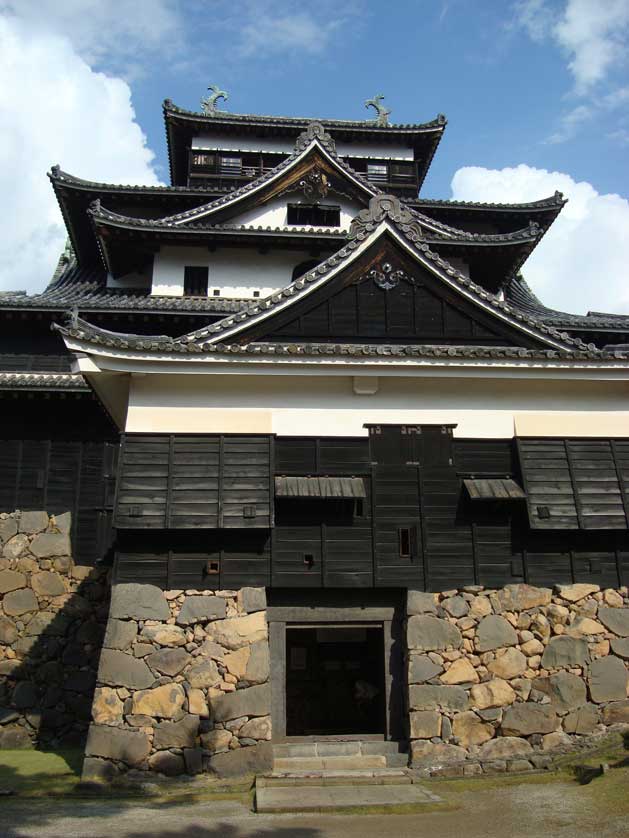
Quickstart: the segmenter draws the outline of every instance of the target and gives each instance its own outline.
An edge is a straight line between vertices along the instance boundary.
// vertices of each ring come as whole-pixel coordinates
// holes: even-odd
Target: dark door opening
[[[291,736],[362,734],[384,734],[385,726],[384,635],[382,626],[347,625],[343,626],[322,625],[315,627],[286,627],[286,735]]]

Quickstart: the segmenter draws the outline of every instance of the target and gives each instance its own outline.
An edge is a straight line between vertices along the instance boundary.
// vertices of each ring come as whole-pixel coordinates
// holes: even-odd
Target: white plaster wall
[[[201,135],[195,136],[192,140],[192,149],[252,152],[269,152],[292,153],[294,149],[294,141],[289,138],[253,137],[227,137],[217,133],[205,132]],[[395,146],[386,144],[370,143],[349,143],[336,141],[336,150],[339,156],[371,158],[398,160],[413,160],[413,149],[404,145]],[[335,132],[331,131],[332,137]]]
[[[372,395],[355,395],[352,377],[301,376],[289,375],[271,376],[259,375],[149,375],[132,379],[126,429],[130,432],[256,432],[286,435],[357,436],[365,435],[364,423],[456,423],[455,436],[471,438],[511,438],[526,416],[535,414],[535,433],[544,433],[544,418],[548,427],[566,428],[565,435],[577,424],[562,423],[562,417],[577,417],[580,436],[626,435],[629,427],[629,393],[625,382],[553,382],[551,387],[545,382],[454,378],[380,377],[378,391]]]
[[[295,191],[274,199],[261,206],[256,207],[242,214],[229,219],[229,223],[254,227],[260,226],[281,227],[287,226],[287,204],[301,203],[312,204],[311,200],[304,197],[304,193]],[[346,199],[331,192],[326,198],[320,201],[321,204],[340,206],[340,226],[329,228],[335,230],[349,230],[352,220],[364,206]],[[305,227],[310,225],[301,225]]]
[[[264,254],[253,248],[248,249],[223,247],[211,253],[206,247],[187,247],[165,246],[155,256],[151,291],[152,295],[182,296],[184,289],[184,267],[189,266],[209,266],[208,295],[212,296],[215,289],[220,290],[220,296],[252,298],[256,290],[262,298],[290,284],[293,269],[299,264],[313,257],[306,251],[281,250],[271,251]]]

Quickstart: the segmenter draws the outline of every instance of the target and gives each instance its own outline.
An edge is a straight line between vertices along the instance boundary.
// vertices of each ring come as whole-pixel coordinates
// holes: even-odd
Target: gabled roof
[[[415,148],[420,165],[420,184],[424,178],[447,123],[446,117],[441,114],[431,121],[417,124],[393,124],[381,125],[375,120],[334,120],[298,117],[282,117],[231,113],[218,110],[211,115],[177,107],[171,100],[166,99],[163,104],[172,184],[184,183],[187,176],[187,152],[192,137],[197,133],[210,130],[227,134],[232,133],[294,137],[312,122],[319,122],[338,139],[371,139],[379,143],[403,140]]]

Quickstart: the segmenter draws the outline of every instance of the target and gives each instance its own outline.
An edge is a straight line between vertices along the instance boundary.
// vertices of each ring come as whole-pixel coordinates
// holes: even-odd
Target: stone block
[[[487,742],[480,747],[479,754],[479,759],[484,760],[503,759],[524,754],[532,753],[533,750],[530,744],[525,739],[509,736],[503,736]]]
[[[114,619],[109,619],[107,625],[103,642],[103,646],[108,649],[123,651],[129,649],[136,637],[137,633],[137,623],[134,621],[126,621]]]
[[[573,603],[577,602],[594,593],[600,591],[600,585],[581,583],[577,583],[575,584],[557,585],[556,588],[557,592],[561,598],[570,602]]]
[[[269,679],[270,671],[270,660],[268,640],[261,640],[250,645],[250,653],[246,668],[244,675],[244,679],[251,684],[260,684],[264,683]]]
[[[465,617],[469,612],[469,606],[466,600],[461,595],[458,595],[444,599],[440,604],[442,608],[451,616],[458,618]]]
[[[106,784],[112,781],[118,772],[115,765],[110,761],[98,758],[90,757],[84,758],[81,780],[84,783],[93,783]]]
[[[552,590],[545,588],[538,588],[522,583],[520,584],[511,584],[504,587],[495,594],[495,599],[499,605],[500,610],[505,611],[522,611],[547,605],[551,602],[552,594]]]
[[[565,731],[555,731],[542,736],[541,746],[543,751],[547,752],[561,749],[563,750],[574,747],[571,737]]]
[[[135,658],[129,654],[117,650],[103,649],[101,653],[98,675],[98,679],[100,683],[111,686],[126,687],[130,689],[144,689],[150,686],[155,680],[153,675],[144,661]]]
[[[622,724],[629,724],[629,699],[613,702],[607,705],[603,710],[603,715],[602,720],[605,725]]]
[[[20,714],[13,709],[6,707],[0,707],[0,725],[5,725],[18,720],[20,718]]]
[[[468,659],[461,658],[454,661],[448,670],[440,676],[441,682],[448,685],[455,685],[467,683],[476,683],[480,680],[476,671]]]
[[[434,743],[424,740],[416,740],[411,742],[410,748],[411,756],[411,765],[414,767],[437,767],[449,763],[456,763],[464,761],[467,756],[467,752],[462,748],[454,745],[439,743]]]
[[[598,619],[608,630],[621,637],[629,637],[629,608],[617,608],[602,606],[598,610]]]
[[[85,694],[91,693],[94,687],[95,679],[95,675],[93,671],[89,670],[78,670],[80,671],[69,672],[64,680],[64,690]]]
[[[587,641],[581,638],[574,638],[561,635],[551,638],[546,648],[542,657],[542,667],[547,669],[562,668],[566,668],[576,666],[583,666],[589,662],[590,656]]]
[[[5,750],[19,750],[33,747],[33,743],[28,732],[25,728],[18,725],[6,725],[0,729],[0,749]]]
[[[203,769],[202,759],[203,757],[203,751],[199,748],[184,748],[183,754],[186,774],[193,775],[202,773]]]
[[[270,740],[272,735],[271,716],[263,716],[251,719],[240,728],[238,734],[239,738],[245,738],[266,741]]]
[[[190,687],[200,689],[205,689],[218,685],[222,679],[215,662],[211,660],[205,660],[201,663],[191,666],[185,673],[185,677]]]
[[[451,710],[466,710],[468,706],[468,697],[466,692],[462,687],[454,686],[412,685],[409,689],[409,700],[410,708],[414,710],[429,710],[441,708]]]
[[[138,766],[146,760],[151,750],[149,738],[145,732],[92,724],[89,729],[85,750],[86,755],[92,757],[100,757],[123,762],[130,766]]]
[[[599,708],[592,704],[586,704],[571,712],[564,718],[563,723],[564,730],[568,733],[575,734],[588,734],[594,731],[599,721]]]
[[[5,676],[14,677],[25,665],[19,660],[11,659],[13,660],[6,660],[0,661],[0,676]]]
[[[162,685],[151,689],[138,691],[132,697],[132,713],[160,718],[173,719],[179,715],[185,703],[185,693],[181,684],[171,684]]]
[[[204,748],[213,754],[223,752],[228,750],[231,741],[233,737],[231,732],[229,730],[219,729],[215,729],[201,735],[201,741]]]
[[[51,525],[60,532],[66,534],[70,533],[72,525],[72,513],[69,511],[60,514],[52,516]]]
[[[436,614],[437,608],[434,595],[431,593],[427,593],[419,591],[408,590],[407,595],[407,615],[410,616],[425,614]]]
[[[149,769],[154,772],[168,776],[177,776],[183,774],[185,770],[185,765],[183,756],[166,751],[162,751],[152,755],[149,760]]]
[[[39,636],[44,635],[47,637],[62,637],[66,635],[72,622],[66,615],[58,611],[44,611],[34,614],[25,627],[24,634],[27,637]]]
[[[587,703],[587,692],[585,683],[581,677],[569,672],[560,672],[549,677],[537,678],[534,684],[535,688],[549,696],[553,707],[560,712],[573,710]]]
[[[441,714],[437,711],[415,711],[410,713],[410,739],[430,739],[441,736]]]
[[[478,625],[476,634],[477,640],[477,649],[481,652],[489,651],[508,646],[513,646],[517,644],[518,640],[516,632],[509,622],[502,617],[497,615],[489,615],[482,619]]]
[[[528,666],[527,659],[523,653],[512,647],[507,649],[505,653],[501,655],[487,665],[488,670],[496,677],[507,680],[518,677],[524,673]]]
[[[171,624],[166,625],[146,626],[142,629],[140,636],[142,640],[162,646],[169,647],[177,647],[186,645],[186,635],[184,629]]]
[[[187,596],[176,620],[177,624],[183,626],[192,625],[201,622],[207,622],[212,620],[225,618],[226,612],[226,604],[225,599],[213,596]]]
[[[266,773],[273,769],[273,751],[269,742],[261,742],[254,746],[240,748],[212,756],[208,762],[208,770],[220,778],[226,778]]]
[[[179,674],[185,667],[189,661],[190,657],[188,653],[182,648],[167,649],[162,649],[150,655],[144,659],[151,669],[163,675],[167,675],[173,677]]]
[[[11,538],[4,544],[3,551],[3,556],[9,559],[16,559],[26,551],[29,546],[29,537],[24,534],[17,534]]]
[[[19,520],[19,532],[33,535],[42,532],[48,528],[49,520],[48,514],[44,511],[22,511]]]
[[[209,710],[204,691],[200,689],[188,689],[188,709],[191,714],[197,715],[201,718],[209,718]]]
[[[409,649],[420,651],[438,651],[450,648],[458,649],[462,643],[462,636],[457,627],[445,620],[429,615],[410,616],[407,622],[407,644]]]
[[[244,678],[251,651],[249,646],[245,646],[225,655],[224,662],[229,673],[239,680]],[[261,642],[266,644],[266,640]]]
[[[213,718],[220,722],[244,716],[264,716],[270,714],[271,704],[271,696],[269,684],[251,687],[226,694],[211,701],[211,710]]]
[[[243,610],[247,613],[252,613],[266,610],[267,605],[266,588],[243,587],[239,592],[239,597]]]
[[[470,691],[470,703],[472,707],[482,710],[501,707],[513,704],[516,699],[516,693],[508,683],[501,679],[495,679],[473,686]]]
[[[18,530],[17,523],[14,518],[6,518],[0,520],[0,544],[4,544],[16,535]]]
[[[0,594],[4,594],[25,587],[27,582],[25,574],[9,569],[4,570],[0,571]]]
[[[17,640],[18,634],[17,628],[15,624],[12,620],[5,616],[0,615],[0,645],[10,645]]]
[[[66,588],[63,579],[58,573],[50,571],[42,571],[31,576],[31,586],[38,596],[49,597],[54,597],[66,593]]]
[[[158,723],[154,730],[154,736],[153,747],[158,750],[173,748],[193,748],[197,743],[197,738],[199,726],[199,716],[187,715],[180,720],[175,722],[171,721],[166,721]]]
[[[38,601],[33,591],[29,588],[23,588],[23,589],[12,591],[6,594],[2,603],[5,614],[9,616],[21,616],[24,614],[38,610]]]
[[[457,739],[460,745],[467,748],[472,745],[481,745],[494,737],[494,728],[491,724],[484,722],[472,711],[467,711],[455,715],[452,722],[452,733]]]
[[[629,637],[624,638],[611,638],[611,649],[613,654],[625,660],[629,660]],[[0,631],[0,642],[2,642],[1,637],[1,628]]]
[[[435,663],[426,655],[411,655],[409,660],[408,677],[409,684],[419,684],[428,681],[437,676],[443,671],[443,667]]]
[[[92,715],[95,723],[101,725],[108,725],[121,723],[123,714],[123,703],[118,696],[115,689],[108,687],[100,687],[95,690],[92,706]]]
[[[627,695],[627,688],[628,674],[624,663],[617,657],[609,656],[609,657],[597,659],[590,664],[589,669],[588,680],[591,699],[596,703],[626,699]]]
[[[267,638],[268,636],[265,612],[261,611],[246,616],[230,618],[209,623],[206,627],[206,632],[210,640],[215,642],[227,649],[235,650]]]
[[[42,533],[35,536],[32,540],[29,548],[31,553],[38,558],[51,558],[59,556],[67,556],[71,555],[71,549],[69,535],[64,533]]]
[[[12,699],[12,704],[18,709],[22,710],[34,707],[38,702],[38,690],[35,682],[25,681],[20,681],[16,686],[13,692]]]
[[[549,705],[542,705],[530,702],[514,704],[506,710],[503,716],[501,729],[504,736],[528,736],[535,733],[542,734],[553,732],[558,726],[558,719],[554,708]]]
[[[171,615],[170,609],[161,589],[152,585],[133,583],[125,583],[113,585],[110,612],[110,617],[116,619],[153,620],[168,620]]]

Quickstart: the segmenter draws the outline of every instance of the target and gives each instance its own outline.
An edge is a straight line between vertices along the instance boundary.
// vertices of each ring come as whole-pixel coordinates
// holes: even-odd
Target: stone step
[[[394,741],[362,741],[358,740],[336,741],[328,741],[324,740],[304,743],[282,743],[273,746],[275,760],[325,760],[343,758],[355,761],[355,768],[372,768],[377,764],[372,761],[374,757],[384,759],[385,763],[378,763],[390,767],[406,767],[408,763],[407,747],[406,743]],[[318,763],[314,762],[310,765],[314,770]]]
[[[300,786],[298,795],[294,786],[266,786],[256,787],[256,812],[261,813],[286,813],[332,811],[350,808],[393,808],[404,805],[421,805],[441,803],[442,799],[417,784],[383,785],[358,785],[353,782],[346,785],[322,785]]]
[[[309,771],[275,771],[271,774],[256,777],[256,787],[269,787],[315,785],[333,785],[362,784],[372,785],[411,784],[414,780],[406,770],[386,768],[362,770],[357,769]]]
[[[386,757],[381,755],[356,755],[350,756],[304,757],[274,758],[273,771],[287,771],[292,772],[296,771],[351,770],[363,770],[383,768],[387,767]]]

